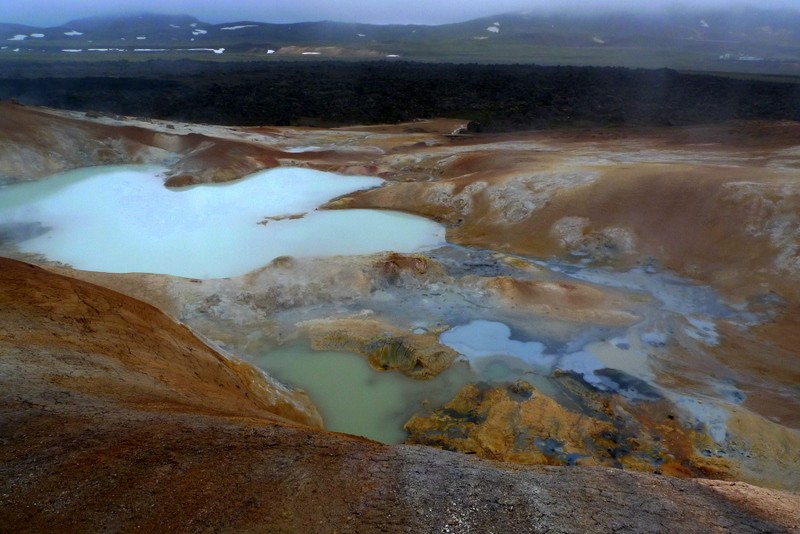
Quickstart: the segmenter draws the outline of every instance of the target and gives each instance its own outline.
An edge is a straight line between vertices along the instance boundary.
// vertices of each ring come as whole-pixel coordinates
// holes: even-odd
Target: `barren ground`
[[[160,275],[87,273],[19,253],[9,233],[0,239],[3,254],[42,264],[48,271],[5,260],[1,268],[3,396],[0,514],[5,524],[31,528],[131,528],[165,524],[184,529],[362,530],[382,527],[394,531],[505,531],[512,524],[530,531],[626,528],[639,531],[790,531],[799,528],[797,496],[735,482],[800,489],[797,311],[800,301],[800,192],[794,179],[800,164],[800,126],[790,122],[741,122],[710,126],[509,134],[451,135],[465,123],[445,120],[340,129],[238,128],[101,117],[0,103],[0,176],[8,183],[39,179],[61,170],[108,163],[157,163],[170,167],[173,185],[234,180],[260,169],[286,164],[385,178],[385,186],[332,201],[327,208],[394,208],[445,223],[451,247],[423,254],[321,259],[282,259],[240,278],[198,281]],[[709,428],[675,419],[673,401],[637,402],[599,393],[572,374],[555,379],[581,409],[563,406],[542,392],[520,396],[520,386],[465,390],[449,404],[409,423],[410,440],[518,464],[494,463],[418,446],[391,447],[299,426],[321,422],[308,400],[209,348],[175,320],[245,358],[291,341],[361,353],[376,367],[423,378],[439,373],[456,359],[436,336],[461,318],[484,313],[462,302],[488,302],[496,317],[523,331],[534,326],[565,338],[586,328],[627,329],[646,321],[666,321],[675,339],[647,353],[657,387],[718,398],[714,376],[743,394],[736,402],[719,400],[728,416],[722,443]],[[664,310],[653,296],[603,283],[602,276],[625,276],[633,268],[657,277],[679,275],[737,312],[713,321],[718,342],[694,338],[683,312]],[[537,430],[588,456],[583,467],[523,468],[520,463],[561,464],[561,460],[517,439]],[[732,482],[681,480],[652,473],[723,478]],[[595,273],[585,280],[565,277],[562,268]],[[408,333],[419,318],[432,325],[424,335]],[[374,341],[388,334],[394,344],[375,353]]]

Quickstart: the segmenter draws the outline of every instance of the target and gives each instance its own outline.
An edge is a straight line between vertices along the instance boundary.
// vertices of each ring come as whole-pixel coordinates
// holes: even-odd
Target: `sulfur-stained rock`
[[[550,236],[557,241],[564,251],[574,256],[588,257],[593,261],[607,262],[633,256],[637,252],[636,247],[637,241],[635,233],[630,228],[616,227],[609,227],[598,229],[592,227],[591,220],[585,217],[568,216],[558,220],[552,226],[550,230]]]
[[[273,168],[279,166],[277,156],[281,153],[274,149],[250,143],[240,142],[212,137],[200,134],[188,134],[181,139],[184,148],[180,153],[182,157],[171,167],[171,175],[165,184],[169,187],[178,187],[203,183],[222,183],[238,179],[260,170]]]
[[[409,279],[440,279],[446,275],[444,268],[430,258],[422,254],[409,254],[391,253],[381,258],[374,264],[376,268],[386,281],[392,284],[400,284]]]
[[[569,281],[538,281],[521,280],[506,276],[483,279],[484,286],[494,298],[498,300],[498,304],[562,320],[596,323],[608,326],[627,326],[636,322],[640,319],[629,310],[634,306],[629,297],[607,289],[602,290],[584,283]]]
[[[697,447],[707,444],[708,438],[682,426],[665,412],[672,406],[665,401],[634,404],[614,395],[590,392],[581,412],[567,408],[523,381],[496,387],[473,385],[465,386],[454,399],[428,416],[414,416],[404,427],[409,433],[408,443],[424,444],[498,460],[540,465],[598,465],[690,477],[732,478],[737,472],[737,465],[730,460],[701,456],[696,451]]]
[[[434,331],[418,334],[410,333],[382,321],[360,317],[358,318],[323,319],[302,322],[298,325],[301,331],[310,338],[312,348],[319,351],[334,350],[354,352],[367,358],[370,364],[377,370],[398,370],[411,377],[421,379],[433,378],[448,368],[454,362],[458,355],[454,350],[439,343],[438,336]]]
[[[784,426],[778,422],[761,417],[741,407],[733,409],[728,422],[729,438],[730,444],[741,464],[742,479],[746,479],[754,484],[780,488],[800,488],[800,457],[797,453],[800,448],[800,431]]]
[[[191,174],[177,174],[172,176],[171,176],[165,181],[164,185],[171,188],[177,188],[186,187],[198,184],[203,182],[199,178]]]

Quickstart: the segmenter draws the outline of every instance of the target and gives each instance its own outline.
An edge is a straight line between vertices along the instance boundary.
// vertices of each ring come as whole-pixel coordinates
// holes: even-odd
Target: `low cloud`
[[[76,18],[91,16],[129,14],[146,12],[194,15],[202,20],[215,23],[248,20],[264,22],[290,22],[328,20],[348,22],[437,24],[460,21],[512,11],[553,12],[560,11],[591,14],[612,10],[637,11],[662,9],[682,5],[670,0],[652,0],[645,2],[630,0],[606,0],[602,2],[595,0],[496,0],[492,2],[469,0],[440,0],[434,3],[427,0],[315,0],[281,0],[270,2],[259,0],[242,0],[222,4],[217,0],[177,0],[166,3],[162,0],[120,0],[103,5],[93,0],[0,0],[0,21],[28,24],[45,27],[59,25]],[[693,9],[732,7],[745,5],[731,0],[697,0],[681,6]],[[752,5],[761,8],[773,7],[797,9],[796,0],[764,0]]]

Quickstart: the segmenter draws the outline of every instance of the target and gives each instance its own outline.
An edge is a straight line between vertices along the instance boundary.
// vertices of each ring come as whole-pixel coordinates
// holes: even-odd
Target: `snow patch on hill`
[[[227,31],[233,30],[237,30],[241,29],[254,27],[258,27],[258,25],[238,25],[236,26],[222,27],[221,30],[229,30]]]

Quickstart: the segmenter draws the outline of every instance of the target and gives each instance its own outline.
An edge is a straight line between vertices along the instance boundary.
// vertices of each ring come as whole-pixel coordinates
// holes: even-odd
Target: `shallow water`
[[[262,266],[279,256],[320,256],[366,254],[383,251],[412,252],[444,243],[444,227],[423,218],[395,212],[366,210],[312,211],[325,202],[343,194],[382,185],[382,180],[369,177],[340,176],[306,169],[288,168],[263,171],[232,183],[195,186],[174,191],[163,187],[163,168],[148,166],[91,167],[62,174],[37,182],[0,188],[0,229],[4,235],[21,235],[16,229],[37,225],[49,230],[33,238],[20,239],[16,244],[21,252],[37,253],[80,269],[109,272],[149,272],[196,278],[216,278],[236,276]],[[303,217],[279,220],[267,219],[299,215]]]
[[[626,365],[613,366],[601,360],[595,353],[602,343],[589,344],[582,350],[557,354],[549,354],[545,352],[545,345],[535,341],[521,341],[512,338],[511,330],[506,324],[494,321],[479,320],[452,328],[440,335],[440,342],[454,349],[467,359],[472,367],[482,379],[489,381],[513,381],[519,378],[530,380],[536,376],[548,376],[556,369],[574,372],[582,377],[585,382],[601,390],[621,391],[620,385],[607,377],[595,372],[609,368],[625,369]]]
[[[545,348],[544,344],[534,341],[525,342],[513,339],[511,329],[506,325],[497,321],[477,320],[468,324],[455,327],[443,333],[440,337],[440,342],[450,347],[475,364],[483,359],[499,356],[511,356],[523,361],[534,367],[549,371],[555,362],[555,357],[544,354]]]
[[[413,414],[426,410],[426,406],[437,407],[452,399],[460,388],[476,379],[465,364],[457,364],[433,380],[422,381],[409,378],[397,372],[383,372],[374,370],[363,358],[351,353],[329,352],[315,352],[304,346],[297,345],[275,349],[255,359],[255,363],[274,377],[297,388],[304,389],[320,412],[327,430],[364,436],[385,443],[401,443],[407,435],[402,426]]]
[[[714,362],[714,356],[706,351],[721,343],[717,325],[719,321],[731,321],[738,325],[758,324],[764,318],[743,308],[730,307],[709,287],[651,267],[619,271],[604,270],[581,263],[538,260],[514,255],[517,260],[548,269],[558,276],[629,292],[633,311],[641,320],[627,328],[600,328],[588,324],[565,330],[559,336],[546,319],[534,316],[517,317],[497,309],[462,308],[449,319],[450,328],[440,337],[440,341],[460,352],[481,379],[492,382],[524,379],[563,402],[551,377],[556,370],[572,372],[594,389],[616,392],[633,400],[669,398],[683,410],[685,423],[705,426],[714,440],[721,441],[725,436],[725,418],[720,415],[743,398],[742,393],[727,386],[721,389],[717,381],[727,384],[733,377],[722,368],[719,376],[709,377],[671,361],[674,350],[684,350],[703,362]],[[500,260],[505,256],[489,250],[471,250],[450,246],[433,251],[453,273],[489,276],[511,276],[525,279],[530,274]],[[683,377],[705,386],[681,387],[665,376],[677,371]]]

